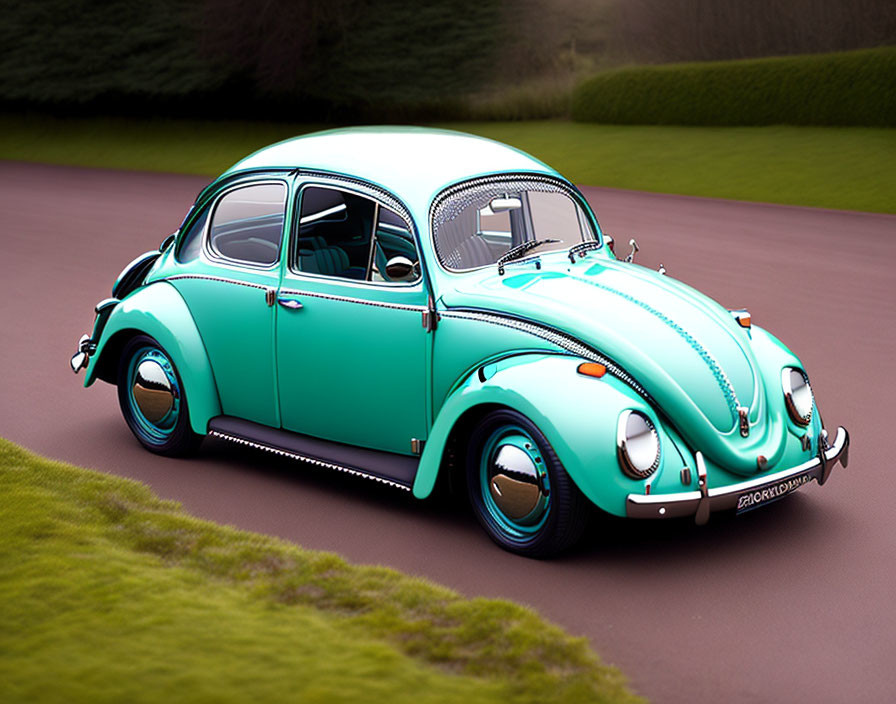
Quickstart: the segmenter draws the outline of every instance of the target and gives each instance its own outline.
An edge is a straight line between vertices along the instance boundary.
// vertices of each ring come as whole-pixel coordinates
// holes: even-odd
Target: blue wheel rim
[[[131,357],[127,372],[127,401],[135,432],[141,440],[151,445],[163,445],[173,434],[179,420],[182,407],[182,396],[179,383],[172,363],[162,351],[152,346],[145,346],[138,349]],[[135,385],[138,375],[138,369],[146,362],[152,362],[161,370],[170,389],[172,398],[170,407],[162,417],[148,418],[135,396]]]
[[[503,533],[511,539],[524,540],[531,538],[541,530],[548,519],[551,509],[550,481],[545,463],[537,444],[528,432],[518,425],[511,424],[501,426],[491,433],[484,444],[480,459],[479,475],[480,481],[480,495],[489,520]],[[502,448],[508,445],[518,449],[530,458],[537,470],[541,484],[547,495],[536,521],[521,522],[507,515],[497,503],[493,497],[490,485],[493,476],[495,460]]]

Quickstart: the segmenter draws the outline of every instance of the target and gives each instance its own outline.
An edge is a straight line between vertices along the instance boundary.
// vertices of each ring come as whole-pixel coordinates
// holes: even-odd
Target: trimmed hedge
[[[896,126],[896,46],[875,49],[833,53],[719,62],[708,62],[624,68],[598,74],[580,83],[573,92],[571,109],[573,119],[578,121],[624,124],[734,125],[766,125],[770,124]]]

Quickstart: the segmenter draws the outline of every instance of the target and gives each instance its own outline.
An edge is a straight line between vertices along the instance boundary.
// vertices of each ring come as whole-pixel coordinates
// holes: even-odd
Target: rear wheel
[[[118,397],[123,416],[131,430],[144,447],[153,452],[165,455],[184,455],[196,450],[203,437],[193,432],[189,420],[187,401],[179,375],[169,356],[161,346],[151,337],[141,335],[132,339],[126,344],[119,361],[118,376]]]
[[[570,478],[544,436],[530,420],[516,411],[501,408],[486,415],[472,434],[467,453],[467,483],[470,501],[476,516],[491,538],[500,546],[512,552],[531,557],[546,557],[561,552],[576,542],[584,529],[587,513],[587,501]]]

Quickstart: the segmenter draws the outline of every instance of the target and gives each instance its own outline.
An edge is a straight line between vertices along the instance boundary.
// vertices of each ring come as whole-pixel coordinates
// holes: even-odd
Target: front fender
[[[503,359],[482,368],[482,372],[473,373],[450,395],[437,416],[421,459],[413,490],[415,497],[424,498],[433,490],[441,464],[444,448],[453,427],[465,412],[478,405],[495,404],[511,408],[523,414],[535,423],[548,440],[567,472],[586,497],[604,511],[624,516],[626,496],[632,492],[645,493],[647,484],[662,485],[679,480],[680,469],[689,455],[673,437],[647,402],[623,382],[609,374],[599,378],[580,375],[576,367],[585,360],[572,356],[556,354],[530,353]],[[639,410],[652,418],[661,438],[662,458],[658,471],[647,480],[634,480],[621,473],[616,454],[616,433],[619,414],[626,409]],[[669,465],[672,469],[664,473],[664,465]]]
[[[186,303],[174,287],[166,282],[157,282],[139,289],[119,302],[112,311],[102,330],[95,354],[91,356],[86,372],[84,386],[89,386],[94,382],[101,365],[111,362],[117,365],[117,360],[105,359],[119,346],[107,344],[119,334],[142,333],[154,338],[170,356],[180,376],[188,399],[191,427],[198,434],[206,434],[208,419],[221,414],[219,398],[213,374],[204,345]]]

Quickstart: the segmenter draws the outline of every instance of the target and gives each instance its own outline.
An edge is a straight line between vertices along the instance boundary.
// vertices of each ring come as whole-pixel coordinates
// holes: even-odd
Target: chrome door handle
[[[290,309],[297,310],[303,308],[303,304],[299,301],[295,299],[282,297],[278,297],[277,302],[282,306]]]

